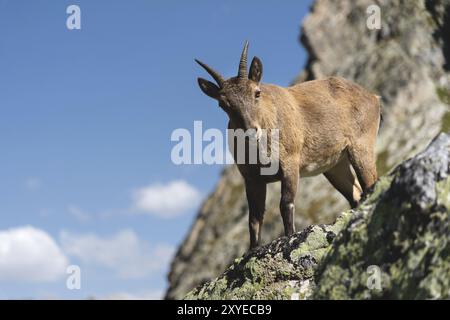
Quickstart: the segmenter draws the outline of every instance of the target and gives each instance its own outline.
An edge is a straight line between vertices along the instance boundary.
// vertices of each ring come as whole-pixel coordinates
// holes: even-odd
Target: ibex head
[[[228,115],[232,121],[240,125],[245,130],[252,129],[261,130],[258,119],[260,112],[259,107],[261,95],[260,82],[262,75],[262,64],[259,58],[254,57],[251,63],[249,74],[247,72],[247,60],[248,42],[246,41],[242,52],[237,76],[226,80],[216,71],[207,65],[197,60],[195,61],[201,66],[212,76],[217,83],[217,85],[209,81],[202,78],[198,78],[198,82],[201,89],[205,94],[217,100],[220,106]]]

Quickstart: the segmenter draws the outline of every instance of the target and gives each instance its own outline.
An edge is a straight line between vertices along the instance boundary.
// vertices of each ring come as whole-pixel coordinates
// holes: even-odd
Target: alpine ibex
[[[198,83],[202,91],[219,102],[219,106],[226,112],[229,118],[228,129],[279,130],[279,169],[276,174],[269,176],[261,175],[258,165],[236,164],[245,181],[249,213],[250,249],[259,244],[265,208],[267,182],[281,181],[281,194],[280,209],[286,235],[290,236],[295,232],[294,221],[294,203],[299,177],[317,175],[323,173],[329,181],[348,201],[352,208],[357,206],[363,193],[375,183],[377,176],[374,148],[381,118],[380,98],[354,83],[338,77],[303,82],[286,88],[275,85],[261,83],[263,68],[260,58],[254,57],[251,63],[249,74],[247,74],[247,60],[248,42],[246,42],[242,52],[237,76],[226,80],[217,72],[206,64],[196,60],[216,81],[218,85],[198,77]],[[353,167],[356,177],[351,169]]]

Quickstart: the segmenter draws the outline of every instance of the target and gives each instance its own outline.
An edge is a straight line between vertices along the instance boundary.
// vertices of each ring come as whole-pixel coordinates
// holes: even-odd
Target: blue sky
[[[227,118],[214,101],[202,94],[196,83],[197,76],[208,77],[193,59],[198,58],[220,70],[227,77],[235,75],[241,48],[245,39],[250,40],[250,56],[258,55],[264,63],[263,82],[287,85],[305,65],[306,53],[298,42],[301,21],[309,9],[310,1],[189,1],[40,1],[0,0],[0,149],[0,259],[0,298],[22,298],[149,297],[158,297],[166,286],[167,264],[173,251],[186,234],[200,202],[213,188],[223,167],[219,165],[174,165],[169,157],[174,143],[170,141],[171,132],[178,128],[193,129],[194,120],[202,120],[204,128],[226,129]],[[81,290],[66,289],[66,276],[60,269],[69,264],[81,266]],[[66,8],[73,3],[81,8],[81,30],[68,30]],[[168,193],[178,195],[172,199],[161,201]]]

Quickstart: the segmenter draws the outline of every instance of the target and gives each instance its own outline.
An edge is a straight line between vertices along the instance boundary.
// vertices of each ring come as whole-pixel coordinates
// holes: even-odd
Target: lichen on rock
[[[329,255],[318,270],[317,285],[313,298],[339,299],[346,298],[423,299],[441,299],[450,297],[450,209],[449,205],[450,163],[450,136],[442,132],[424,152],[402,163],[390,175],[391,182],[372,204],[364,203],[358,210],[361,214],[354,217],[348,226],[335,241]],[[382,271],[381,290],[370,290],[367,285],[368,275],[367,268],[372,265],[377,266]]]
[[[213,281],[190,292],[185,298],[189,299],[290,299],[294,296],[301,298],[308,298],[312,292],[312,282],[308,281],[313,277],[316,268],[330,248],[330,244],[348,220],[350,213],[346,212],[341,215],[333,225],[313,225],[289,238],[285,237],[280,238],[267,245],[252,251],[235,261],[225,273]]]

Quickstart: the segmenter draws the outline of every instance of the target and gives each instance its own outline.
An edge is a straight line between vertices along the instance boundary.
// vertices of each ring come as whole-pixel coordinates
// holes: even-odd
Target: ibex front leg
[[[246,193],[248,202],[249,210],[249,221],[250,243],[250,249],[257,247],[260,243],[261,235],[261,230],[262,228],[265,209],[266,191],[266,183],[256,180],[246,180]]]
[[[283,176],[281,182],[281,193],[280,210],[283,221],[285,233],[286,236],[291,236],[295,231],[294,219],[295,207],[294,202],[297,190],[299,175],[299,168],[297,164],[293,164],[283,170]]]

